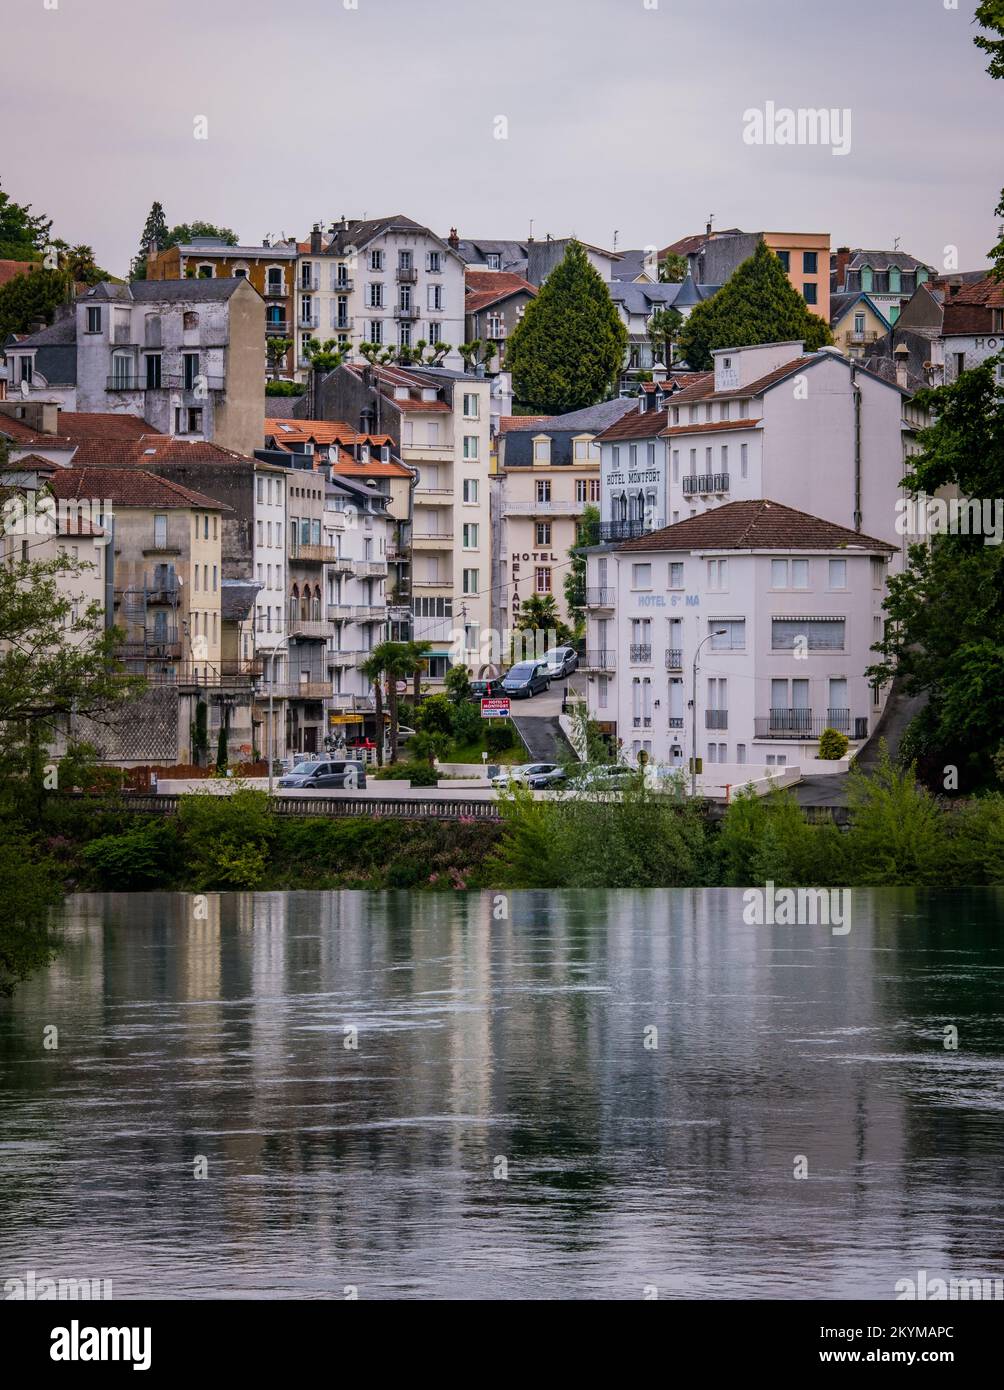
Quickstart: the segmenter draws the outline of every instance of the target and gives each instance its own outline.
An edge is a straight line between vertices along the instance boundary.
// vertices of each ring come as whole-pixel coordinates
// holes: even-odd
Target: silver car
[[[531,778],[555,772],[560,770],[559,765],[548,762],[538,762],[502,768],[492,780],[492,786],[498,789],[506,789],[514,784],[527,785]]]
[[[298,763],[292,772],[281,777],[278,782],[279,788],[292,790],[339,789],[349,790],[366,787],[366,767],[362,762],[339,759],[318,759]]]

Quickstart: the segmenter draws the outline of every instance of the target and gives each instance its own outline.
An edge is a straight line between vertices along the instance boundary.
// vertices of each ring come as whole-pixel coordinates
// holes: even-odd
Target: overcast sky
[[[981,267],[997,233],[993,213],[1004,177],[1004,82],[992,82],[973,43],[972,0],[845,0],[427,0],[91,0],[1,0],[0,73],[5,135],[0,175],[5,191],[53,217],[55,235],[92,245],[105,268],[125,275],[152,200],[162,201],[170,224],[199,218],[231,226],[249,243],[280,233],[304,236],[314,221],[402,212],[444,234],[455,224],[463,237],[517,237],[574,234],[601,245],[659,246],[703,228],[710,212],[719,228],[830,231],[832,246],[900,247],[940,267],[946,245],[958,246],[961,269]],[[851,149],[843,158],[824,147],[744,144],[744,112],[771,101],[776,108],[834,108],[851,112]],[[208,118],[208,140],[192,135],[198,115]],[[506,117],[509,138],[496,140],[497,117]]]

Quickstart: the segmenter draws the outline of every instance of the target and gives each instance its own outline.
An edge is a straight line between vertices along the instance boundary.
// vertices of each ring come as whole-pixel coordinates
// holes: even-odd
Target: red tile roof
[[[7,259],[0,259],[0,286],[4,285],[17,276],[42,268],[40,262],[22,261]]]
[[[542,422],[552,417],[541,415],[528,416],[523,415],[519,416],[501,416],[499,422],[498,433],[505,433],[534,428]]]
[[[887,542],[869,537],[817,517],[772,501],[762,499],[732,502],[624,543],[617,549],[624,552],[717,549],[739,550],[842,549],[854,548],[866,552],[892,552],[896,548]]]
[[[151,509],[197,509],[201,511],[232,511],[227,505],[168,479],[140,469],[71,467],[60,469],[52,475],[51,484],[55,496],[60,499],[98,498],[110,501],[113,507]]]
[[[98,438],[119,439],[136,439],[152,435],[159,436],[159,432],[141,417],[129,414],[68,412],[60,410],[58,418],[58,433],[74,440]]]
[[[596,436],[597,442],[603,443],[642,438],[653,438],[661,433],[668,421],[668,412],[665,408],[659,411],[651,410],[642,412],[637,409],[630,410]]]
[[[62,436],[45,434],[36,430],[24,421],[0,412],[0,434],[6,435],[9,439],[18,444],[44,444],[50,447],[72,447],[69,440]]]
[[[979,334],[993,331],[993,310],[1004,308],[1004,283],[989,276],[973,284],[965,285],[953,294],[945,296],[942,332],[947,335],[956,334]]]
[[[537,288],[518,274],[511,272],[470,269],[466,271],[465,282],[466,286],[465,313],[477,312],[491,304],[519,293],[524,293],[534,297],[538,292]]]

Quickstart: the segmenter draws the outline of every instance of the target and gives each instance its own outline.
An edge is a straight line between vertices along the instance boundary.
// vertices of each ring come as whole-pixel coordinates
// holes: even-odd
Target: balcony
[[[322,563],[334,563],[343,558],[339,556],[336,547],[322,544],[302,543],[290,549],[290,562],[295,563],[309,564]]]
[[[181,373],[176,374],[167,374],[162,377],[162,388],[196,394],[204,389],[210,392],[221,393],[225,391],[226,385],[225,377],[219,376],[210,376],[203,374],[196,374],[192,376]]]
[[[354,620],[359,623],[382,622],[386,620],[386,604],[355,605]]]
[[[285,280],[276,280],[270,279],[266,284],[264,295],[265,298],[287,298],[287,292]]]
[[[344,555],[337,554],[332,547],[332,554],[327,563],[331,564],[335,573],[349,575],[355,574],[356,570],[356,562],[352,559]]]
[[[314,330],[318,329],[320,325],[320,318],[319,313],[315,312],[307,313],[300,312],[297,316],[297,327],[301,329]]]
[[[320,700],[327,700],[332,694],[331,684],[326,681],[302,681],[294,683],[267,683],[260,686],[256,693],[256,700],[267,702],[270,696],[275,700],[287,699]]]
[[[584,667],[586,671],[606,672],[615,670],[614,653],[613,649],[587,649]]]
[[[289,321],[285,319],[266,319],[266,335],[286,336],[289,326]]]
[[[427,497],[453,496],[453,491],[452,487],[429,486],[421,483],[414,490],[415,501],[420,503]],[[414,447],[442,449],[449,452],[448,446],[416,446]],[[438,505],[432,503],[428,505]]]
[[[452,548],[455,533],[450,532],[413,532],[412,539],[413,548],[431,550]]]
[[[289,622],[289,633],[294,638],[311,640],[318,639],[326,639],[331,636],[331,625],[326,620],[291,618]]]
[[[320,281],[318,272],[314,271],[313,274],[303,274],[302,271],[297,281],[297,288],[298,292],[306,293],[317,292],[320,287]]]
[[[388,568],[386,559],[378,560],[367,559],[355,562],[355,575],[360,578],[375,577],[386,577]]]
[[[727,709],[706,709],[705,714],[705,728],[715,730],[726,730],[728,727],[728,713]]]
[[[652,662],[652,648],[651,644],[632,644],[629,648],[629,658],[630,662],[643,664]]]
[[[174,686],[198,689],[227,689],[250,692],[261,674],[262,664],[259,658],[247,661],[191,662],[179,663],[176,669],[168,672],[147,671],[143,674],[149,684],[159,686]]]
[[[342,278],[336,276],[335,280],[332,286],[332,292],[337,294],[344,293],[350,293],[354,286],[354,280],[348,277]]]
[[[586,606],[590,608],[611,609],[615,606],[615,590],[611,587],[586,587]]]
[[[453,582],[451,577],[439,577],[435,578],[417,577],[411,580],[412,587],[415,588],[444,590],[450,592],[453,587]]]
[[[668,648],[665,654],[665,669],[671,671],[682,670],[683,666],[683,654],[682,649],[672,648]]]
[[[412,284],[417,283],[417,268],[413,266],[403,266],[399,265],[396,270],[395,275],[396,280],[401,283]]]
[[[601,542],[609,542],[624,541],[642,536],[652,529],[643,518],[635,518],[600,523],[599,529]]]
[[[339,692],[333,692],[331,700],[332,708],[345,712],[371,713],[375,711],[375,700],[374,696]],[[371,653],[360,653],[364,657],[368,657]]]
[[[334,325],[334,331],[339,332],[348,332],[352,330],[354,321],[352,317],[338,318]]]
[[[829,709],[825,715],[814,716],[811,709],[774,708],[770,710],[769,715],[754,717],[755,738],[779,738],[805,740],[818,739],[825,729],[833,728],[856,740],[866,739],[868,735],[868,717],[856,717],[852,720],[850,711],[846,709]]]
[[[334,651],[329,650],[327,654],[327,664],[330,669],[354,669],[361,657],[370,655],[357,649],[347,650],[343,649]]]
[[[409,305],[397,304],[393,311],[395,319],[403,321],[414,321],[420,318],[421,314],[420,307],[416,304]]]
[[[106,378],[106,391],[134,391],[145,389],[145,380],[142,386],[139,377],[135,375],[126,376],[120,375]]]
[[[355,614],[355,605],[342,603],[328,604],[326,610],[328,622],[343,621],[353,621]]]
[[[682,730],[684,727],[684,715],[670,715],[668,718],[668,728],[671,730]]]
[[[529,501],[516,501],[504,503],[503,515],[549,516],[558,515],[574,516],[582,514],[586,505],[585,501],[568,500]]]
[[[684,495],[723,493],[728,491],[730,486],[730,476],[727,472],[717,474],[689,475],[684,477],[681,484]]]
[[[131,660],[143,658],[150,660],[180,660],[182,653],[182,644],[177,628],[157,629],[146,629],[143,637],[130,637],[123,642],[120,651],[124,660]]]

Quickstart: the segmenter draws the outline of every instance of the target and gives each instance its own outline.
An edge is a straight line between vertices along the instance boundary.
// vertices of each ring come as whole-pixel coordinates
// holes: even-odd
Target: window
[[[192,408],[187,411],[187,433],[201,433],[203,413],[201,408]]]
[[[810,650],[840,651],[844,649],[845,620],[841,618],[814,617],[810,618],[772,618],[772,651],[796,650],[796,644]]]
[[[384,267],[384,252],[379,249],[374,249],[370,251],[369,260],[369,267],[371,271],[378,272],[383,271]]]
[[[430,251],[427,255],[427,268],[430,273],[440,273],[442,269],[442,253],[438,251]]]
[[[154,517],[154,548],[159,549],[166,548],[167,544],[167,518],[166,514],[156,514]]]
[[[854,318],[854,328],[853,330],[855,335],[862,335],[865,331],[865,323],[866,321],[864,312],[856,312]]]
[[[477,595],[479,592],[479,570],[476,568],[465,568],[462,573],[462,590],[465,595]]]
[[[736,763],[743,766],[747,761],[746,752],[746,745],[743,743],[737,743],[736,748]]]
[[[442,341],[442,324],[438,322],[429,321],[429,336],[428,341],[434,345]]]
[[[411,345],[412,329],[412,325],[407,322],[401,322],[399,326],[399,345],[403,347],[407,347]]]
[[[549,546],[551,543],[551,524],[546,522],[537,522],[535,525],[535,547]]]
[[[651,588],[652,578],[652,567],[650,563],[636,563],[632,565],[632,589],[647,589]]]
[[[198,278],[213,278],[214,274],[214,266],[210,263],[203,263],[198,265],[197,272]]]
[[[428,286],[427,307],[432,310],[440,311],[444,309],[445,305],[445,292],[442,285],[437,283]]]
[[[550,480],[538,479],[536,485],[536,499],[537,503],[549,503],[551,500],[551,484]]]
[[[599,479],[591,479],[589,483],[589,501],[599,503],[601,499],[601,483]],[[1004,380],[1004,375],[1001,379]]]
[[[478,447],[479,441],[477,435],[465,435],[463,439],[463,456],[465,460],[478,460]]]
[[[745,619],[708,619],[709,630],[713,633],[710,646],[713,651],[745,651]]]
[[[21,356],[19,360],[20,374],[20,380],[31,384],[33,377],[33,358],[29,356]],[[118,372],[124,364],[126,368],[124,376],[128,380],[128,359],[116,356],[113,360],[113,371]],[[118,384],[117,374],[113,379]]]
[[[502,258],[500,253],[491,252],[485,254],[485,264],[488,269],[495,270],[501,270],[502,262]]]
[[[814,275],[818,273],[818,253],[814,251],[805,251],[803,254],[803,274],[810,274]]]
[[[478,523],[464,523],[462,532],[464,549],[478,549]]]
[[[471,419],[475,419],[479,418],[479,396],[475,393],[464,393],[463,398],[463,413],[465,418]]]
[[[258,476],[256,485],[257,489],[257,501],[260,505],[264,500],[264,479],[260,476]]]
[[[679,484],[680,478],[680,450],[675,448],[672,452],[672,480],[673,484]]]
[[[160,354],[148,354],[145,359],[146,389],[160,389],[162,382],[162,358]]]
[[[367,301],[368,307],[382,308],[384,305],[384,287],[382,282],[371,282],[367,287],[368,294]]]
[[[809,561],[804,559],[794,559],[790,561],[782,559],[771,561],[771,587],[777,589],[785,589],[790,588],[803,590],[809,588]]]
[[[871,569],[872,587],[876,589],[882,589],[885,577],[885,561],[877,557],[873,557],[871,561]]]
[[[212,588],[215,593],[217,590],[217,566],[214,564],[212,568]]]
[[[535,568],[535,592],[540,594],[551,593],[551,569],[548,567],[540,566]]]
[[[479,488],[478,479],[463,479],[462,490],[463,503],[476,504],[479,499]]]
[[[720,419],[723,421],[729,421],[731,413],[731,402],[726,401],[721,403],[720,410]]]
[[[805,283],[803,286],[803,296],[807,304],[814,305],[818,303],[818,286],[814,283]]]
[[[829,559],[828,564],[828,588],[833,589],[846,589],[847,563],[845,559]]]
[[[534,459],[538,462],[545,462],[549,461],[550,455],[550,439],[542,439],[534,441]]]
[[[100,333],[102,329],[102,313],[100,307],[89,307],[87,310],[87,327],[86,331],[89,333]]]
[[[583,479],[577,479],[575,483],[575,499],[577,503],[584,503],[587,499],[587,480]]]
[[[740,447],[740,468],[741,478],[746,479],[748,476],[748,443],[743,443]]]
[[[668,587],[671,589],[682,589],[684,586],[684,566],[683,562],[669,562],[669,582]]]
[[[708,560],[708,586],[709,590],[721,591],[727,589],[728,577],[728,561],[724,559]]]
[[[186,353],[182,356],[183,366],[183,375],[184,389],[190,391],[195,388],[196,379],[199,374],[199,353]]]
[[[780,250],[776,253],[782,265],[783,268],[787,273],[790,269],[790,252],[786,250]]]

